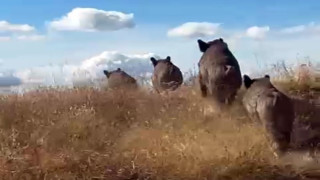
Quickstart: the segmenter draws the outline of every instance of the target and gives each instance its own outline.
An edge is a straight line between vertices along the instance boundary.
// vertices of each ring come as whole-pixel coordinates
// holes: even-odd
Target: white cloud
[[[307,33],[320,33],[320,25],[316,24],[313,22],[310,23],[305,25],[301,25],[285,28],[279,31],[282,33],[287,34]]]
[[[6,41],[10,41],[11,39],[11,37],[7,36],[0,36],[0,42]]]
[[[0,21],[0,32],[31,32],[35,30],[35,28],[34,27],[27,24],[12,24],[6,21]]]
[[[26,84],[49,85],[65,85],[69,86],[83,84],[93,84],[91,83],[97,81],[100,79],[105,77],[102,70],[114,70],[118,68],[118,67],[124,70],[131,75],[136,77],[139,76],[145,76],[149,74],[153,71],[153,68],[150,61],[150,57],[157,57],[153,53],[139,54],[124,54],[114,51],[106,51],[98,55],[93,57],[85,60],[79,65],[57,65],[41,67],[36,67],[19,71],[14,74],[16,77],[20,78],[22,82]]]
[[[212,36],[217,34],[219,30],[220,26],[221,25],[216,23],[202,22],[189,22],[182,24],[182,25],[169,30],[167,34],[170,37],[185,37],[189,38],[202,37]]]
[[[0,21],[0,32],[3,32],[7,34],[7,36],[0,36],[0,42],[3,41],[8,41],[16,39],[19,40],[26,40],[35,41],[43,39],[44,37],[43,35],[39,35],[35,34],[36,29],[34,27],[27,24],[12,24],[6,21]]]
[[[99,55],[88,59],[83,61],[80,67],[80,69],[86,70],[93,74],[98,71],[100,75],[101,73],[104,68],[115,69],[119,67],[129,72],[133,75],[135,76],[142,75],[141,73],[145,74],[144,73],[152,71],[152,67],[150,61],[150,57],[155,56],[153,53],[139,54],[130,55],[120,53],[116,51],[105,51]]]
[[[49,66],[35,67],[16,72],[15,76],[21,79],[23,83],[30,84],[54,85],[64,85],[69,83],[68,79],[71,75],[72,71],[70,70],[76,68],[75,66],[63,65],[62,66],[56,65],[50,65],[52,66],[47,65]]]
[[[37,41],[45,39],[45,36],[43,35],[31,34],[33,35],[23,35],[17,36],[18,41],[19,40],[32,41]]]
[[[282,29],[281,32],[287,34],[299,33],[305,31],[307,27],[304,25],[298,25],[300,26],[296,26]]]
[[[49,27],[50,27],[56,30],[65,31],[114,31],[126,28],[133,28],[135,24],[133,20],[134,16],[133,14],[126,14],[121,12],[113,11],[108,11],[100,10],[92,8],[76,8],[69,12],[68,14],[57,20],[50,22]]]
[[[247,37],[248,37],[252,38],[256,40],[260,40],[265,38],[267,33],[270,31],[270,27],[268,26],[259,27],[257,26],[253,26],[249,28],[248,28],[246,32]]]

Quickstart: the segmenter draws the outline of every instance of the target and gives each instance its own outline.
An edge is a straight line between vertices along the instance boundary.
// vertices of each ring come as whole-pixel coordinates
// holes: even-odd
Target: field
[[[240,103],[241,93],[233,106],[222,113],[217,113],[208,101],[201,98],[196,87],[183,86],[177,91],[164,95],[159,95],[142,89],[138,91],[105,91],[86,88],[67,90],[43,90],[36,92],[29,92],[22,96],[17,95],[3,96],[0,101],[0,178],[5,179],[113,179],[118,180],[153,179],[216,180],[258,180],[271,179],[288,180],[317,179],[315,175],[320,168],[315,164],[302,166],[303,162],[302,156],[295,155],[285,159],[278,159],[274,156],[264,129],[248,118]],[[278,87],[298,97],[307,94],[314,99],[318,98],[317,89],[312,90],[298,84],[286,83],[281,82]]]

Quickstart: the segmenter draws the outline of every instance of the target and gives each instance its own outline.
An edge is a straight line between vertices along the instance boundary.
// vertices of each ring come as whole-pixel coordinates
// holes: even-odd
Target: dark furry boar
[[[112,89],[117,88],[133,88],[133,89],[137,88],[137,83],[135,79],[119,68],[118,69],[113,71],[109,71],[105,70],[103,71],[106,76],[108,79],[108,83],[107,87]]]
[[[240,68],[238,62],[229,49],[227,44],[220,38],[207,43],[202,41],[203,40],[198,40],[198,45],[200,50],[203,54],[198,64],[199,68],[199,83],[201,91],[203,97],[207,97],[209,94],[213,99],[213,100],[219,104],[228,104],[232,103],[242,83],[242,80]]]
[[[161,92],[167,90],[172,90],[172,91],[178,88],[183,82],[183,77],[181,72],[179,68],[172,63],[169,55],[166,59],[161,59],[157,60],[153,57],[150,59],[154,67],[154,70],[152,78],[152,83],[154,88],[157,92]]]
[[[243,98],[243,104],[247,111],[250,117],[261,122],[264,126],[271,137],[275,143],[274,144],[277,154],[280,155],[287,151],[290,147],[291,135],[294,119],[295,118],[294,107],[292,100],[287,96],[275,88],[270,81],[270,77],[267,75],[262,78],[252,79],[248,76],[244,74],[244,84],[247,90]]]

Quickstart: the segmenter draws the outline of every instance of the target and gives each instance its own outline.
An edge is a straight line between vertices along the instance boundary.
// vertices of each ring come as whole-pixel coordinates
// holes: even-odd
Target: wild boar
[[[166,91],[167,90],[171,90],[173,91],[177,89],[183,82],[183,78],[182,73],[178,67],[171,62],[171,57],[169,56],[168,55],[166,59],[161,59],[157,60],[153,57],[150,59],[154,67],[154,71],[152,77],[152,82],[154,89],[158,92]]]
[[[276,151],[277,155],[281,155],[285,152],[290,148],[291,135],[294,119],[295,118],[294,107],[292,100],[286,95],[274,87],[270,80],[270,76],[265,74],[265,77],[253,79],[246,75],[244,75],[244,85],[247,90],[244,95],[242,102],[249,115],[252,119],[257,120],[262,123],[265,128],[270,135],[274,143],[273,144]]]
[[[107,87],[111,89],[120,88],[130,88],[135,89],[138,87],[136,79],[135,79],[131,76],[121,69],[119,68],[116,69],[118,70],[111,71],[103,70],[104,73],[108,79],[108,83]]]
[[[216,103],[221,104],[231,104],[234,100],[238,90],[241,86],[242,82],[240,67],[237,60],[231,52],[228,47],[227,42],[226,44],[222,38],[220,38],[207,43],[199,39],[198,44],[200,50],[203,54],[198,64],[199,68],[199,82],[201,93],[203,97],[207,97],[209,95]]]

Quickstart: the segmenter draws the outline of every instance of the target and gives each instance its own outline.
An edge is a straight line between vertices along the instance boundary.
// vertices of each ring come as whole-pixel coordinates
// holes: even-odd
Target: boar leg
[[[201,75],[199,75],[199,81],[201,93],[202,97],[206,97],[207,95],[207,86],[203,83],[203,79]]]

